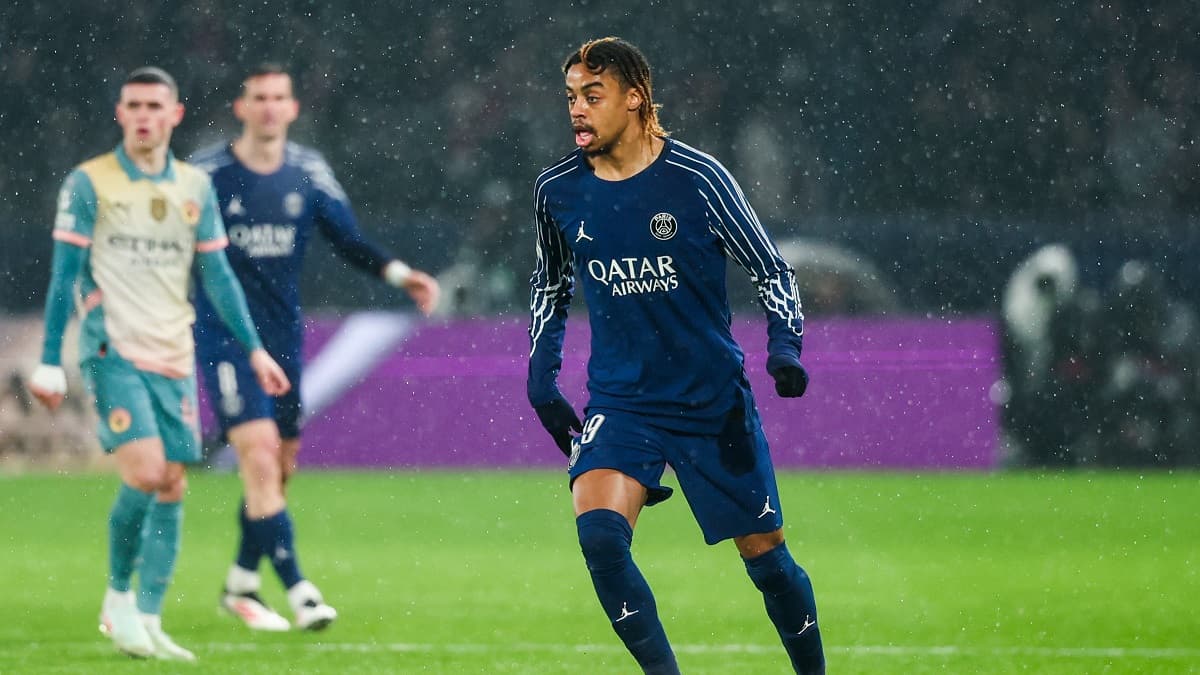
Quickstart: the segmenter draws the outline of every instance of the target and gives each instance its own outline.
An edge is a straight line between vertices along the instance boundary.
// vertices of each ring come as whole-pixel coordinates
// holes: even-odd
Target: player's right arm
[[[77,169],[68,176],[59,192],[53,234],[54,242],[51,276],[44,311],[44,336],[41,360],[30,379],[30,392],[50,410],[56,409],[66,395],[66,379],[62,364],[62,346],[65,330],[74,306],[76,284],[87,257],[94,225],[96,210],[96,196],[90,180],[84,172]]]
[[[573,263],[571,251],[548,211],[540,190],[535,190],[536,266],[530,281],[531,286],[530,357],[527,384],[527,395],[541,422],[564,454],[571,455],[571,431],[582,432],[582,425],[576,413],[557,386],[557,377],[562,365],[562,350],[568,311],[573,295]]]

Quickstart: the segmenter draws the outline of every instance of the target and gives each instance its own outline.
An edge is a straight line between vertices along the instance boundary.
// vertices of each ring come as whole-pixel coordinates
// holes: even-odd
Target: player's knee
[[[748,575],[758,589],[764,593],[779,594],[786,592],[796,584],[807,582],[807,574],[795,562],[784,543],[765,553],[744,561]]]
[[[167,466],[165,462],[145,462],[124,473],[124,480],[131,487],[143,492],[151,493],[160,491],[167,482]]]
[[[278,446],[272,446],[268,444],[257,444],[247,449],[242,458],[241,469],[245,476],[247,485],[253,487],[264,485],[279,485],[281,478],[280,457],[278,451]]]
[[[165,502],[178,502],[182,500],[186,492],[187,486],[187,482],[186,475],[180,471],[177,475],[171,475],[169,471],[158,491],[158,500]]]
[[[278,460],[280,471],[281,482],[285,484],[297,471],[297,458],[299,450],[299,439],[284,439],[281,443],[281,452]]]
[[[782,529],[778,529],[772,532],[760,533],[736,537],[734,541],[739,553],[743,559],[753,558],[768,552],[783,544],[785,540]]]
[[[624,565],[630,558],[630,550],[632,538],[632,529],[623,515],[607,509],[598,509],[583,513],[577,519],[577,528],[581,550],[590,571],[602,573]]]

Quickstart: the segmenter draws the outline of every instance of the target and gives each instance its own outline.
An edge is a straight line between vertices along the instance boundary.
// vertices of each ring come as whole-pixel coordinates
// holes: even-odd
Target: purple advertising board
[[[309,412],[300,463],[310,467],[564,467],[564,460],[525,401],[528,338],[524,319],[463,319],[421,322],[405,315],[373,314],[373,321],[310,319],[307,335],[304,399]],[[988,320],[813,318],[806,322],[804,360],[812,381],[803,399],[780,399],[764,369],[766,333],[764,320],[735,320],[734,334],[746,353],[746,366],[777,467],[787,469],[988,469],[997,465],[998,411],[989,394],[1000,375],[999,342],[994,324]],[[569,322],[559,386],[581,412],[586,400],[586,358],[589,333],[586,319]]]

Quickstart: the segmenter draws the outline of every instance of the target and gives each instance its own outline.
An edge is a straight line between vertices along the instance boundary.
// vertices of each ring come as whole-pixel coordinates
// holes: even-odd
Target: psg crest
[[[671,214],[663,212],[653,216],[650,222],[650,227],[652,235],[657,239],[663,241],[671,239],[676,233],[678,229],[678,225],[676,219]]]

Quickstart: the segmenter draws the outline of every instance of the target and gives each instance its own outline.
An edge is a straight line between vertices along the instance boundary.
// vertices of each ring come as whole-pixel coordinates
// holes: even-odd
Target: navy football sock
[[[825,663],[812,584],[807,574],[793,559],[784,543],[769,551],[754,558],[744,560],[748,574],[756,586],[763,594],[768,615],[775,626],[796,672],[806,674],[824,674]]]
[[[259,549],[267,555],[285,588],[290,588],[305,578],[300,571],[294,545],[294,538],[292,522],[286,509],[266,518],[247,520],[247,531]]]
[[[676,661],[657,613],[656,605],[650,588],[631,558],[632,529],[624,516],[612,510],[600,509],[584,513],[577,518],[579,540],[598,598],[614,629],[646,674],[675,674],[679,672]]]
[[[239,505],[238,519],[239,523],[239,544],[236,562],[237,566],[250,571],[257,571],[263,551],[258,546],[254,538],[249,533],[249,521],[244,498]]]

